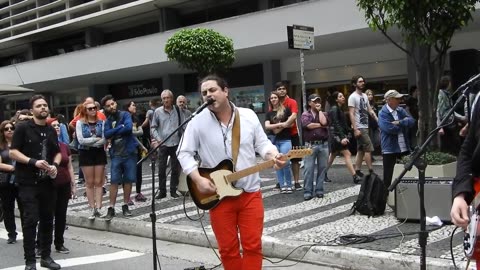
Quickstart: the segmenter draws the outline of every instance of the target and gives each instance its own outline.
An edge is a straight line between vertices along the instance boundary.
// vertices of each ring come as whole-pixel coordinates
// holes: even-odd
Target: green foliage
[[[472,12],[475,11],[475,5],[478,0],[384,0],[357,0],[357,6],[364,11],[367,22],[371,28],[380,30],[385,32],[393,26],[397,27],[401,32],[405,41],[410,42],[414,41],[424,45],[435,46],[439,48],[445,45],[449,46],[450,40],[454,32],[465,26],[472,18]]]
[[[214,30],[202,28],[197,28],[193,29],[183,29],[177,32],[171,37],[168,40],[165,47],[165,52],[169,59],[177,61],[181,67],[196,71],[200,74],[206,74],[213,73],[224,70],[232,65],[235,59],[233,44],[232,39],[223,36]]]
[[[427,152],[426,155],[426,159],[427,165],[441,165],[453,162],[457,160],[458,159],[454,156],[450,154],[441,152]],[[408,162],[409,158],[408,156],[405,156],[400,160],[397,162],[401,164],[405,164]]]

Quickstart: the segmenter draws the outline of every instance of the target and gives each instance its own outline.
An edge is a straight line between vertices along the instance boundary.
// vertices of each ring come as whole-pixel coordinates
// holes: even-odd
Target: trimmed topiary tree
[[[232,40],[211,29],[198,28],[192,29],[182,29],[169,38],[165,46],[165,52],[170,60],[174,60],[178,62],[180,67],[196,71],[201,76],[213,73],[223,72],[232,65],[235,59],[233,44]]]

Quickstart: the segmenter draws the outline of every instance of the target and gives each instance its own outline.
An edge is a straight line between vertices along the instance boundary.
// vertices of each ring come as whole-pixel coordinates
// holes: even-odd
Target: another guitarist
[[[469,224],[468,206],[473,200],[475,193],[479,191],[478,187],[480,187],[480,146],[479,142],[480,138],[480,123],[479,118],[480,110],[480,106],[475,106],[472,112],[472,118],[469,131],[460,151],[457,161],[457,174],[453,182],[452,188],[453,202],[451,210],[451,217],[454,224],[465,229]]]
[[[197,163],[194,158],[197,151],[201,161],[200,167],[213,168],[223,160],[232,158],[232,131],[235,118],[235,110],[239,111],[240,125],[240,145],[235,169],[240,170],[256,165],[255,151],[265,160],[275,160],[274,168],[278,169],[286,165],[286,161],[276,148],[268,139],[255,113],[251,109],[235,107],[229,100],[229,90],[226,82],[223,78],[213,75],[209,75],[200,81],[200,90],[204,100],[213,99],[214,103],[200,113],[188,124],[178,151],[178,158],[184,171],[198,187],[200,192],[209,193],[217,191],[215,185],[208,179],[200,175]],[[263,256],[261,240],[264,220],[264,209],[260,187],[260,175],[256,173],[240,179],[234,184],[238,188],[242,188],[245,192],[238,196],[224,198],[220,204],[210,211],[211,224],[217,240],[224,269],[228,270],[239,269],[261,269]],[[244,254],[240,255],[240,243]]]

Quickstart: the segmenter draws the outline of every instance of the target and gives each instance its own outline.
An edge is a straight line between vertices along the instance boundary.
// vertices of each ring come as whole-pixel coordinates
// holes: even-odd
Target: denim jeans
[[[292,187],[292,174],[290,170],[290,161],[287,161],[287,165],[283,168],[276,171],[278,182],[281,188],[282,187]],[[292,145],[291,140],[276,140],[275,144],[277,148],[280,153],[285,154],[289,152],[292,149]]]
[[[328,142],[324,142],[324,143],[312,145],[306,144],[307,147],[311,147],[313,152],[312,155],[306,156],[304,159],[304,196],[323,195],[324,191],[323,183],[324,185],[325,172],[327,168],[328,155],[329,153]],[[315,168],[317,168],[317,173],[315,183],[315,191],[313,188],[313,182],[315,174]]]

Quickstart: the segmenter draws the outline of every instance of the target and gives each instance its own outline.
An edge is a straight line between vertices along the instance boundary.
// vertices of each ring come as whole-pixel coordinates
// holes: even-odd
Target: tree
[[[233,63],[235,59],[233,44],[232,39],[223,36],[214,30],[202,28],[196,28],[192,29],[184,29],[177,32],[169,38],[165,46],[165,52],[169,59],[177,61],[181,67],[198,72],[200,77],[211,73],[221,72],[230,67]]]
[[[443,75],[447,53],[454,33],[469,23],[472,19],[472,14],[475,10],[475,4],[478,0],[387,0],[357,0],[357,5],[365,14],[366,21],[373,30],[378,30],[397,47],[406,53],[411,60],[415,63],[417,86],[419,90],[419,129],[419,136],[420,142],[425,141],[428,131],[436,126],[435,121],[435,115],[437,100],[439,79]],[[396,42],[392,36],[392,30],[400,30],[403,42]]]

